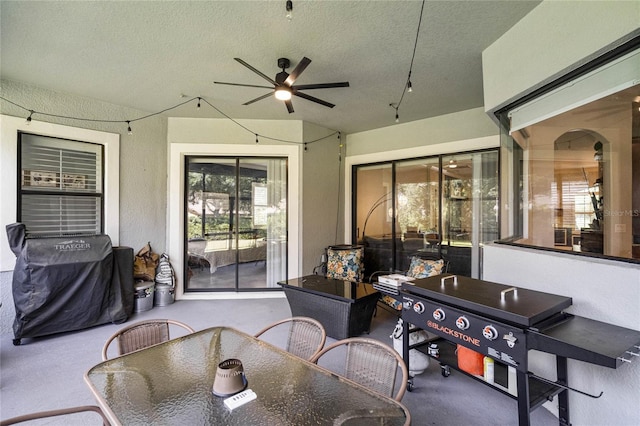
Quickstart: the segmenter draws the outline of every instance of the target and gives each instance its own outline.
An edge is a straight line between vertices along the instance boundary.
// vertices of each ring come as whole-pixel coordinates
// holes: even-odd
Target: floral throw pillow
[[[424,278],[433,276],[441,274],[443,270],[444,264],[444,260],[440,259],[436,260],[423,259],[419,257],[413,256],[411,261],[409,269],[407,273],[408,277],[420,278]]]
[[[327,249],[327,278],[331,278],[348,281],[361,282],[363,277],[363,263],[364,251],[362,247],[355,247],[346,249],[330,248]]]

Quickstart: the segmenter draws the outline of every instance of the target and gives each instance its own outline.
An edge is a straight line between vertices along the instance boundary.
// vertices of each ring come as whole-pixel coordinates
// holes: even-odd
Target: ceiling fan
[[[292,85],[311,62],[309,58],[303,57],[290,74],[284,71],[291,66],[288,58],[279,58],[277,62],[278,66],[282,71],[276,74],[275,79],[269,77],[244,61],[239,58],[233,58],[238,62],[263,78],[273,85],[273,87],[247,84],[220,82],[214,81],[215,84],[221,84],[237,86],[273,89],[273,91],[258,97],[243,104],[248,105],[268,97],[274,94],[277,99],[283,100],[289,113],[293,113],[294,111],[291,100],[292,95],[323,105],[332,109],[335,105],[304,93],[300,90],[320,89],[342,87],[349,87],[349,82],[343,82],[299,85]]]

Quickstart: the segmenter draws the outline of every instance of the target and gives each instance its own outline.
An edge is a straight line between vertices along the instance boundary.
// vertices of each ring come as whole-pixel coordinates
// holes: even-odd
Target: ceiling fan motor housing
[[[290,63],[289,59],[285,58],[279,58],[277,64],[278,62],[278,68],[280,68],[284,71],[286,69],[290,67]]]

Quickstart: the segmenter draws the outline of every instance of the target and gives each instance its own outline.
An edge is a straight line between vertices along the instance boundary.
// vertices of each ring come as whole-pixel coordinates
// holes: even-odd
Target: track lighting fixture
[[[130,123],[130,121],[128,121],[126,122],[128,127],[127,129],[128,135],[132,135],[132,129]]]
[[[288,21],[291,21],[292,19],[292,15],[293,5],[292,0],[287,0],[286,3],[286,15],[285,15]]]

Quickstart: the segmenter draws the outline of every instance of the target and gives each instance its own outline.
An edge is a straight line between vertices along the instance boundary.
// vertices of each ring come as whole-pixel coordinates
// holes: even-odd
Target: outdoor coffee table
[[[309,275],[277,283],[284,289],[293,316],[304,316],[313,318],[319,321],[324,327],[328,336],[337,339],[353,337],[369,332],[372,318],[380,294],[371,284],[363,283],[357,283],[327,278],[320,275]]]

